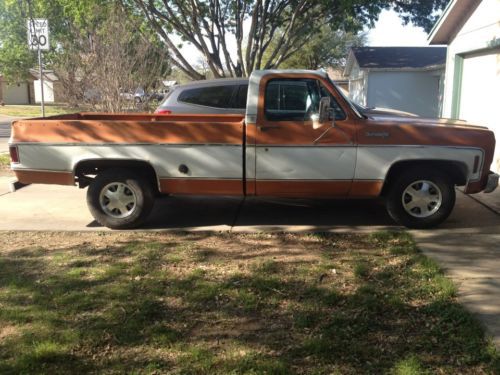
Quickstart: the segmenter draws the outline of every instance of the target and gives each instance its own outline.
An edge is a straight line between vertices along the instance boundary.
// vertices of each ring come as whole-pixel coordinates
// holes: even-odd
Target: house
[[[340,68],[329,67],[327,70],[328,77],[339,87],[340,87],[345,90],[346,94],[349,90],[349,82],[343,74],[344,69]]]
[[[448,46],[443,96],[442,116],[460,119],[473,123],[487,126],[495,132],[497,144],[495,157],[492,168],[499,172],[500,168],[500,19],[500,0],[453,0],[449,4],[429,35],[429,41],[431,45],[444,44]]]
[[[35,98],[33,83],[33,78],[30,78],[24,81],[15,83],[7,82],[1,74],[0,77],[0,103],[8,105],[34,104]]]
[[[43,72],[44,86],[44,103],[60,103],[65,101],[62,85],[54,71],[50,70],[44,70]],[[41,103],[41,85],[40,74],[39,70],[34,69],[30,69],[30,74],[35,78],[33,82],[34,88],[34,99],[36,103]]]
[[[30,69],[29,76],[25,81],[14,83],[7,82],[0,74],[0,103],[3,103],[7,105],[22,105],[40,103],[41,101],[41,83],[39,70],[34,69]],[[52,70],[44,70],[43,74],[44,80],[44,101],[47,103],[58,103],[65,102],[62,87],[62,85],[57,77]]]
[[[387,108],[413,113],[425,117],[438,117],[440,110],[440,98],[442,90],[446,57],[446,47],[357,47],[350,50],[344,71],[344,75],[349,78],[349,95],[352,100],[364,106]]]

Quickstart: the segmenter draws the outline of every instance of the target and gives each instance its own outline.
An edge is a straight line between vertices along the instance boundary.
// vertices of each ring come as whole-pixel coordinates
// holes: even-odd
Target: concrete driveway
[[[375,200],[306,200],[238,198],[183,197],[158,198],[154,210],[142,229],[163,230],[209,230],[256,231],[266,230],[281,231],[310,231],[314,230],[337,231],[370,231],[399,228],[386,213],[383,202]],[[94,221],[86,206],[86,191],[75,187],[48,185],[30,185],[10,194],[8,188],[8,178],[4,177],[0,179],[0,218],[8,218],[8,220],[0,220],[0,230],[108,230]],[[449,218],[438,231],[474,232],[493,225],[500,225],[500,217],[465,195],[458,193],[457,207]]]
[[[159,199],[143,230],[281,231],[371,232],[377,230],[401,230],[388,216],[381,201],[326,201],[267,199],[168,197]],[[421,250],[439,263],[459,286],[459,300],[480,318],[495,342],[500,348],[500,215],[474,199],[457,191],[457,205],[448,220],[437,229],[422,231],[411,231]],[[9,192],[6,177],[0,177],[0,230],[108,231],[93,220],[86,207],[85,198],[86,191],[73,187],[42,185],[27,186],[14,193]],[[490,201],[500,202],[500,190],[489,197]]]

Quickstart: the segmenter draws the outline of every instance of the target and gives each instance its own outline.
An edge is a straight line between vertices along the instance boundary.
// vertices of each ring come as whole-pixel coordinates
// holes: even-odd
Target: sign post
[[[41,101],[41,105],[42,117],[45,117],[44,89],[43,69],[42,58],[42,50],[49,50],[49,38],[48,19],[38,19],[32,18],[27,20],[28,38],[28,45],[31,50],[37,50],[38,54],[38,58],[40,78]]]

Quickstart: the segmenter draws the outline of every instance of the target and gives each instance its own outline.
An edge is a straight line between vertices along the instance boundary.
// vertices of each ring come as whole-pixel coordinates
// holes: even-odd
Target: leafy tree
[[[118,2],[110,0],[88,0],[84,1],[68,0],[0,0],[0,71],[8,81],[19,81],[28,77],[29,69],[38,65],[35,51],[29,51],[27,44],[27,33],[26,22],[29,17],[49,19],[51,51],[44,52],[44,64],[46,68],[56,69],[64,78],[72,80],[88,75],[89,71],[86,66],[91,54],[95,52],[96,43],[111,43],[113,36],[123,42],[122,33],[130,37],[126,50],[128,54],[135,55],[140,48],[142,54],[141,59],[153,59],[154,62],[161,61],[161,67],[159,75],[169,71],[168,58],[165,54],[166,49],[157,34],[153,32],[145,21],[143,16],[139,17],[124,12]],[[121,29],[109,33],[106,28],[113,20],[116,14],[120,15]],[[135,75],[135,79],[140,81],[138,74],[139,68],[130,73]],[[64,85],[70,88],[71,82],[67,81]],[[107,33],[108,39],[104,42],[103,36]],[[75,94],[78,86],[75,80]],[[135,64],[131,69],[139,65]]]
[[[345,33],[355,33],[360,31],[364,25],[373,25],[381,10],[392,7],[400,13],[404,22],[411,22],[428,30],[436,18],[436,13],[446,5],[448,0],[258,0],[122,0],[132,12],[141,11],[151,26],[165,42],[170,51],[172,64],[194,79],[201,79],[205,76],[197,71],[181,52],[172,35],[177,35],[197,48],[205,58],[214,77],[249,75],[255,69],[263,69],[280,66],[298,52],[313,38],[321,34],[323,29],[327,25],[333,30],[340,30]],[[236,41],[236,51],[231,51],[230,39]],[[248,28],[243,27],[246,21]]]
[[[311,37],[303,47],[299,53],[294,54],[289,58],[280,64],[280,68],[287,69],[296,69],[300,68],[307,69],[316,69],[332,67],[340,67],[344,66],[346,57],[350,47],[361,46],[366,43],[366,34],[362,33],[356,33],[332,30],[327,24],[321,28],[319,33]],[[266,61],[267,53],[263,61]]]

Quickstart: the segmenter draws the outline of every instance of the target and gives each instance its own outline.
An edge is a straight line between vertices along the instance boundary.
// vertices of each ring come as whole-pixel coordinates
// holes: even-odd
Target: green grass
[[[500,367],[499,355],[486,338],[480,325],[456,300],[456,289],[437,264],[421,254],[407,233],[378,233],[374,235],[225,234],[99,233],[23,233],[3,232],[0,244],[0,374],[30,373],[239,374],[456,374],[499,373]]]
[[[7,105],[3,106],[0,106],[0,115],[3,115],[15,117],[41,117],[41,109],[40,105]],[[45,112],[46,116],[50,116],[81,111],[81,109],[77,109],[71,108],[65,106],[53,105],[45,105]]]
[[[10,165],[10,156],[7,154],[0,154],[0,168],[5,167],[3,168],[11,166]]]

